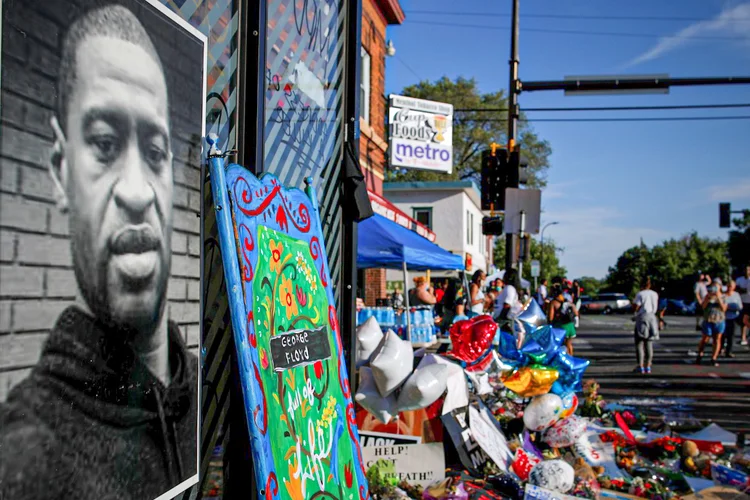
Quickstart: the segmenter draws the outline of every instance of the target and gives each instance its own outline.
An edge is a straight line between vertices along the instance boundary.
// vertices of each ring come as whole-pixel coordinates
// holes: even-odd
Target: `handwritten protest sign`
[[[445,458],[442,443],[403,445],[372,447],[362,447],[362,453],[364,464],[368,468],[379,460],[386,460],[394,463],[393,473],[399,481],[404,480],[412,484],[417,484],[425,487],[434,481],[444,479],[445,467]]]

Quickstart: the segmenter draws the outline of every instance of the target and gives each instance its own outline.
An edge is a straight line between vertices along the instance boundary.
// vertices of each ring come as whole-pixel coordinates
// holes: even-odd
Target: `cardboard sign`
[[[492,461],[491,457],[481,448],[474,438],[469,425],[468,407],[456,409],[441,417],[445,429],[448,433],[458,453],[462,465],[473,475],[477,477],[482,477],[485,466],[488,462]]]
[[[287,370],[294,367],[307,365],[315,362],[329,359],[331,355],[331,349],[326,326],[322,326],[313,330],[293,330],[270,338],[270,347],[273,365],[276,372]]]
[[[596,431],[588,430],[578,440],[574,445],[574,449],[576,456],[583,458],[586,463],[592,467],[599,466],[604,467],[606,475],[612,478],[630,478],[629,474],[618,467],[616,463],[611,443],[605,443],[600,439],[599,435]]]
[[[399,481],[404,480],[412,484],[418,484],[425,487],[434,481],[444,479],[445,475],[445,457],[442,443],[432,443],[428,444],[421,444],[369,447],[362,448],[362,458],[367,469],[379,460],[391,461],[394,465],[394,474]]]
[[[470,405],[469,410],[469,424],[472,436],[479,445],[490,457],[501,470],[508,471],[508,465],[513,459],[513,455],[508,447],[506,439],[502,432],[491,423],[474,407]]]
[[[372,447],[383,446],[404,445],[417,444],[421,443],[421,437],[399,434],[395,434],[367,431],[359,431],[360,442],[363,447]]]
[[[580,498],[554,491],[530,484],[526,484],[525,491],[524,500],[571,500],[578,499]]]

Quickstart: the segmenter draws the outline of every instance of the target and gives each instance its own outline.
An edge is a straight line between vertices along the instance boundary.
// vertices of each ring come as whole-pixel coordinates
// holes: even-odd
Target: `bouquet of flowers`
[[[595,380],[590,379],[583,383],[583,394],[585,399],[578,409],[581,416],[592,418],[598,418],[602,417],[606,403],[598,393],[600,386]]]

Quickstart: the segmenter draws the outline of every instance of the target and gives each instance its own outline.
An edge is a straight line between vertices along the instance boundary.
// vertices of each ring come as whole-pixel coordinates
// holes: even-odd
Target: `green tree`
[[[582,276],[584,277],[578,278],[578,282],[583,290],[583,294],[590,296],[597,295],[604,285],[604,280],[599,279],[592,277],[586,276]]]
[[[481,171],[481,152],[493,142],[503,145],[507,143],[507,111],[482,112],[470,111],[454,111],[453,126],[453,151],[454,159],[453,172],[449,174],[415,170],[395,169],[387,176],[390,181],[440,181],[472,178],[478,182]],[[459,77],[454,81],[444,77],[434,82],[424,81],[405,88],[401,95],[453,104],[454,110],[469,109],[507,109],[507,99],[503,90],[481,94],[475,80]],[[540,188],[546,186],[546,171],[549,166],[550,146],[548,142],[540,139],[526,122],[520,122],[517,141],[520,145],[523,155],[528,159],[530,179],[529,186]]]
[[[563,252],[562,248],[556,246],[554,240],[545,238],[544,248],[543,249],[538,240],[532,239],[530,252],[531,260],[539,260],[541,265],[540,276],[550,279],[556,276],[565,276],[567,272],[566,268],[561,265],[558,254]],[[500,268],[504,268],[506,251],[505,246],[505,236],[497,238],[494,250],[494,257],[496,265]],[[524,263],[523,270],[523,278],[530,281],[533,285],[533,279],[531,276],[531,267],[529,263]],[[542,260],[542,254],[545,256]]]
[[[632,297],[639,289],[643,278],[650,276],[655,287],[663,296],[692,298],[692,288],[698,272],[704,272],[713,277],[719,277],[726,281],[730,266],[728,244],[723,240],[700,237],[695,232],[678,239],[667,240],[651,248],[642,243],[625,251],[618,259],[615,265],[609,269],[605,287],[608,291],[625,293]]]

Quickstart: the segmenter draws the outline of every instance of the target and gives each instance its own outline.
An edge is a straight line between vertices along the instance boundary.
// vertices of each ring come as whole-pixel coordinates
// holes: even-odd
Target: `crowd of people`
[[[743,346],[748,346],[748,332],[750,328],[750,264],[744,268],[744,274],[734,279],[729,279],[725,284],[720,277],[713,278],[705,273],[700,273],[694,287],[696,306],[696,330],[702,334],[697,347],[696,364],[702,364],[706,351],[706,347],[710,345],[710,362],[718,367],[720,357],[735,358],[733,351],[737,343]],[[635,317],[635,341],[637,364],[635,370],[642,374],[650,374],[653,360],[653,343],[659,339],[659,335],[665,324],[663,319],[666,311],[666,300],[660,300],[658,293],[654,291],[651,278],[646,277],[633,302]],[[741,339],[736,339],[736,331],[740,331]]]
[[[445,336],[453,323],[482,314],[491,315],[505,331],[514,333],[514,320],[526,307],[530,300],[536,300],[550,324],[565,331],[567,351],[572,355],[574,350],[573,342],[576,337],[583,290],[578,281],[570,281],[563,277],[556,277],[551,280],[543,279],[533,295],[528,287],[524,287],[517,271],[513,268],[502,277],[488,281],[485,271],[478,270],[472,276],[468,288],[458,279],[443,279],[435,285],[422,276],[414,277],[414,287],[408,291],[410,306],[432,305]],[[710,346],[710,362],[719,367],[719,357],[733,358],[736,344],[747,346],[750,327],[750,264],[742,275],[725,283],[720,279],[701,272],[694,287],[696,306],[696,330],[701,332],[695,362],[701,365],[708,346]],[[659,340],[660,332],[665,326],[666,299],[659,297],[651,278],[646,277],[633,301],[635,347],[637,364],[635,371],[642,374],[651,374],[654,354],[654,342]],[[394,307],[403,309],[405,302],[401,290],[397,288],[390,298]],[[523,341],[522,335],[516,335],[520,347]]]
[[[550,286],[547,279],[542,279],[541,284],[533,294],[528,287],[524,287],[517,271],[513,268],[501,278],[496,278],[487,283],[487,274],[481,270],[476,271],[471,278],[467,289],[459,279],[442,279],[435,285],[422,276],[414,277],[414,287],[408,291],[409,306],[433,305],[436,317],[445,336],[453,323],[479,315],[486,314],[491,315],[505,331],[514,332],[513,324],[515,319],[526,307],[531,300],[536,300],[542,309],[549,323],[564,330],[566,334],[566,346],[569,353],[573,354],[573,340],[576,336],[576,329],[578,325],[580,301],[582,289],[577,281],[572,282],[562,277],[553,278]],[[405,303],[403,293],[397,287],[391,297],[391,304],[397,308],[403,307]],[[518,344],[524,340],[518,335]]]
[[[739,329],[741,334],[740,345],[747,346],[750,327],[750,264],[744,268],[744,274],[734,279],[729,279],[725,286],[719,277],[712,278],[707,274],[701,273],[694,287],[695,298],[698,305],[696,316],[696,329],[702,333],[698,348],[696,364],[700,364],[703,358],[706,345],[712,343],[711,361],[715,366],[719,366],[718,359],[721,355],[728,358],[734,358],[733,350],[735,345],[735,333]]]

